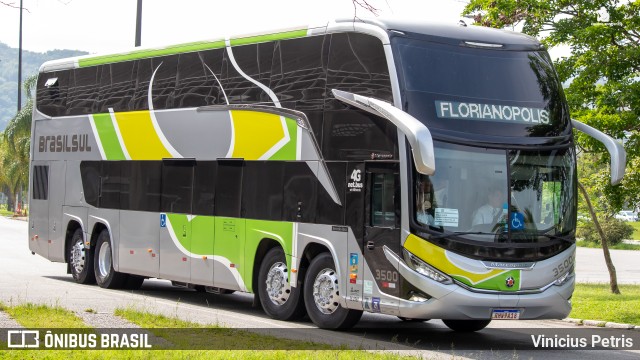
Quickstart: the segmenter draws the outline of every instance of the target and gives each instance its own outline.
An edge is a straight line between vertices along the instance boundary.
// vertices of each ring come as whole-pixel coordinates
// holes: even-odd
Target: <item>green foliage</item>
[[[579,174],[581,182],[590,184],[587,189],[600,211],[605,211],[605,216],[612,215],[626,205],[633,209],[640,204],[640,95],[640,0],[625,1],[605,0],[471,0],[464,10],[464,14],[472,14],[480,25],[499,28],[522,25],[523,33],[542,38],[542,42],[549,47],[563,45],[571,47],[571,55],[557,60],[555,65],[562,82],[568,85],[565,92],[573,118],[599,129],[616,138],[625,140],[625,148],[627,152],[627,172],[621,186],[610,186],[608,172],[609,155],[601,144],[587,136],[577,134],[577,143],[584,153],[591,153],[590,157],[580,158],[581,162],[588,159],[588,167],[598,170]]]
[[[621,243],[625,239],[630,239],[634,231],[633,227],[624,221],[613,218],[606,218],[604,219],[600,219],[600,225],[604,233],[607,244],[614,245]],[[586,241],[598,244],[600,244],[600,238],[596,230],[593,222],[580,222],[577,231],[577,237],[582,238]]]

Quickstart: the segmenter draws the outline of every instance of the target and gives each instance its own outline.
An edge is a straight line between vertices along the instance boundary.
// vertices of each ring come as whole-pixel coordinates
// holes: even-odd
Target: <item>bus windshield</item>
[[[498,136],[560,136],[569,133],[569,118],[561,85],[546,51],[512,51],[482,48],[460,45],[451,45],[397,36],[392,39],[401,85],[404,110],[427,125],[430,130],[446,130]]]
[[[542,151],[503,150],[480,148],[436,142],[436,173],[432,176],[427,176],[414,171],[415,220],[424,230],[429,229],[433,237],[435,232],[474,242],[538,243],[551,241],[569,235],[575,227],[576,207],[575,171],[575,158],[572,148]]]

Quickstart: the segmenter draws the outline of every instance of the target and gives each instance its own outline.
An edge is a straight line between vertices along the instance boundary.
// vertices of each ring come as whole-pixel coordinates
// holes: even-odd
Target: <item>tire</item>
[[[342,330],[351,328],[359,321],[362,315],[363,311],[359,310],[346,309],[340,306],[339,301],[339,284],[337,275],[332,257],[329,253],[321,253],[312,260],[306,275],[304,285],[304,296],[306,309],[309,316],[313,323],[320,328],[325,329],[333,329]],[[322,294],[317,290],[322,289]]]
[[[287,268],[286,260],[283,249],[279,247],[275,247],[268,251],[263,260],[260,266],[258,278],[258,289],[260,302],[266,314],[275,319],[288,321],[302,318],[305,314],[305,310],[302,293],[302,285],[301,280],[305,274],[299,271],[297,287],[290,287],[289,277],[290,273]]]
[[[98,237],[94,253],[94,271],[97,284],[103,288],[114,289],[123,288],[126,284],[128,276],[125,274],[114,271],[113,267],[112,250],[110,242],[109,230],[103,229]]]
[[[410,318],[406,317],[398,316],[398,319],[402,320],[404,322],[426,322],[430,320],[431,319],[424,319],[414,318]]]
[[[492,320],[442,320],[446,326],[455,331],[460,332],[473,332],[481,330],[485,328]]]
[[[72,276],[77,283],[84,284],[92,284],[96,282],[93,267],[93,255],[90,249],[86,249],[85,246],[82,231],[79,227],[73,234],[67,247],[67,257]]]

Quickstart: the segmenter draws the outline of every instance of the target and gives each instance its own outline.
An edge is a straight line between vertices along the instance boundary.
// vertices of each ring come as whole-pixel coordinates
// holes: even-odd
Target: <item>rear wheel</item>
[[[82,231],[79,227],[73,234],[67,249],[68,252],[67,257],[71,271],[71,273],[75,281],[81,284],[90,284],[95,283],[95,277],[93,269],[93,255],[90,249],[86,249],[85,246]]]
[[[112,250],[109,233],[107,229],[103,229],[98,237],[95,249],[94,262],[94,269],[96,281],[100,287],[112,289],[119,288],[123,288],[126,284],[128,278],[127,274],[117,272],[113,269]]]
[[[320,328],[327,329],[347,329],[352,327],[358,322],[362,315],[363,311],[342,308],[339,303],[339,282],[333,259],[329,253],[322,253],[313,259],[307,271],[304,284],[304,296],[306,309],[313,323]]]
[[[442,320],[446,326],[455,331],[462,332],[473,332],[481,330],[485,328],[492,320]]]
[[[279,247],[275,247],[268,251],[263,260],[259,269],[258,284],[259,299],[264,310],[270,317],[280,320],[292,320],[301,318],[304,314],[304,306],[300,280],[295,288],[290,285],[290,272],[287,266],[284,251]],[[303,278],[303,272],[298,272],[299,280]]]

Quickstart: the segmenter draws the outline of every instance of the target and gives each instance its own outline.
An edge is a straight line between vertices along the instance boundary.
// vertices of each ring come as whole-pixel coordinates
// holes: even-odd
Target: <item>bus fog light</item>
[[[411,295],[408,300],[410,301],[417,302],[425,302],[429,300],[430,298],[429,296],[421,293],[415,292],[412,291],[410,294]]]
[[[417,272],[431,279],[444,284],[451,284],[453,283],[452,279],[429,265],[405,249],[403,249],[404,254],[407,265]]]

